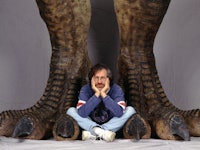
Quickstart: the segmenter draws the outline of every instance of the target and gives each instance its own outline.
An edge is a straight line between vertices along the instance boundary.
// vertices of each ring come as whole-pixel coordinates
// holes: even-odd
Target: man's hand
[[[107,93],[110,88],[110,83],[109,78],[106,78],[105,84],[104,88],[100,91],[100,94],[104,99],[107,95]]]
[[[94,91],[96,96],[99,97],[100,96],[100,92],[99,89],[95,86],[95,82],[93,77],[91,81],[91,86]]]

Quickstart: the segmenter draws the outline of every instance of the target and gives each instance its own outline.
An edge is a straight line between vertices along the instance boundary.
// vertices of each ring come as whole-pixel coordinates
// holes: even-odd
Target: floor
[[[84,141],[77,140],[71,141],[56,141],[52,139],[48,140],[22,140],[0,136],[0,150],[77,150],[81,149],[82,150],[100,150],[104,149],[109,150],[124,150],[122,149],[131,150],[138,150],[136,149],[145,150],[178,150],[182,149],[189,150],[195,150],[200,149],[200,137],[191,137],[191,141],[173,141],[169,140],[149,139],[144,139],[137,141],[126,139],[117,139],[113,142],[107,143],[109,142],[92,140]]]

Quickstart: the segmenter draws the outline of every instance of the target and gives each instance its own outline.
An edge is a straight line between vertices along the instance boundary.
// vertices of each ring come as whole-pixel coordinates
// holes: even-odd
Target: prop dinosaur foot
[[[26,115],[20,119],[16,125],[16,126],[13,132],[12,137],[16,138],[29,139],[33,139],[37,140],[45,138],[47,138],[47,134],[48,135],[50,136],[51,134],[47,132],[50,132],[50,129],[52,125],[49,125],[51,124],[44,121],[40,121],[35,117],[32,115]]]
[[[174,113],[175,114],[170,115],[169,119],[163,118],[158,119],[156,122],[156,132],[157,134],[161,139],[172,140],[182,139],[186,141],[189,141],[190,139],[189,131],[187,126],[182,116],[178,114]]]
[[[127,122],[124,127],[123,130],[124,138],[130,139],[134,139],[138,140],[142,138],[150,138],[151,133],[151,129],[148,123],[138,114],[134,114]]]
[[[74,140],[78,138],[80,131],[80,129],[76,121],[71,117],[67,115],[62,115],[56,122],[53,129],[53,135],[56,140]]]

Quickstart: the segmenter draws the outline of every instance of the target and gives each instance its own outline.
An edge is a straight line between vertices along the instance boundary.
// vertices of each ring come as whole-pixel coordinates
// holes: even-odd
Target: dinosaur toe
[[[190,140],[190,136],[189,131],[183,117],[177,113],[175,112],[174,112],[169,115],[163,116],[160,118],[155,120],[155,122],[156,128],[155,128],[157,136],[161,138],[161,139],[172,140],[178,140],[182,139],[186,141],[188,141]]]
[[[74,130],[74,128],[73,124],[70,120],[66,120],[61,122],[60,123],[57,127],[57,135],[62,137],[65,138],[71,138],[73,136],[75,128]]]
[[[74,119],[67,115],[62,115],[56,122],[53,129],[53,134],[55,139],[58,140],[70,140],[77,139],[79,134],[80,130],[78,125]]]
[[[28,117],[22,117],[24,118],[20,119],[15,128],[13,132],[12,137],[16,138],[17,137],[25,137],[30,135],[33,131],[33,124],[32,120]]]
[[[171,117],[170,122],[170,127],[172,134],[176,135],[180,137],[186,141],[189,141],[190,140],[189,131],[183,119],[177,115],[175,115]]]
[[[134,139],[139,140],[147,135],[147,134],[151,132],[150,129],[149,125],[146,122],[139,114],[134,114],[127,122],[124,127],[123,130],[124,137],[130,139]],[[150,137],[150,133],[149,135],[145,138],[149,138]]]

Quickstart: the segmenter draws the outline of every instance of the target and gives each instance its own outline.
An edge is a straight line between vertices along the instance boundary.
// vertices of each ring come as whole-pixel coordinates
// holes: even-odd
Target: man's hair
[[[110,81],[110,85],[114,84],[113,83],[113,78],[111,70],[109,69],[110,68],[105,65],[105,64],[99,63],[95,65],[94,65],[91,69],[88,75],[88,77],[91,84],[91,80],[94,75],[99,71],[103,69],[105,69],[107,72],[107,77],[108,77]]]

